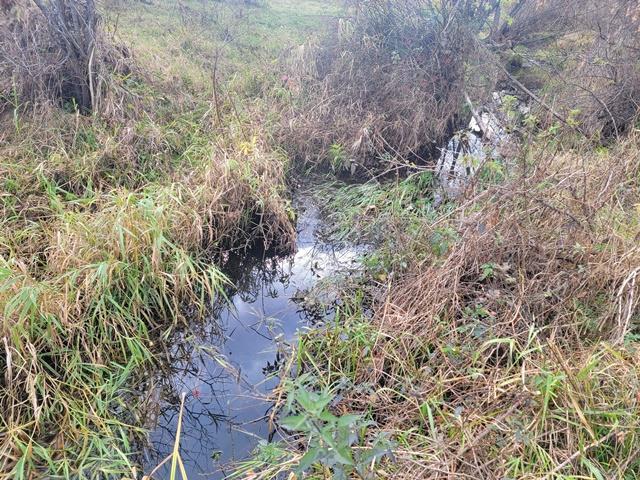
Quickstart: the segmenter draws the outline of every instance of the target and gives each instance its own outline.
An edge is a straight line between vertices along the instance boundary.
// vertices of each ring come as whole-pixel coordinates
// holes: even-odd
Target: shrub
[[[332,145],[344,145],[344,164],[362,174],[376,173],[414,162],[432,161],[456,131],[468,125],[474,105],[486,105],[495,89],[517,92],[530,100],[541,127],[545,128],[557,121],[595,141],[626,133],[633,124],[640,104],[640,70],[638,62],[640,43],[640,17],[637,5],[626,0],[607,2],[570,0],[466,1],[401,0],[392,2],[383,0],[351,1],[350,16],[339,21],[334,29],[318,44],[309,43],[292,51],[283,84],[293,93],[293,103],[283,114],[281,140],[299,160],[315,165],[332,163]]]
[[[487,28],[495,12],[495,2],[434,2],[430,0],[394,0],[353,1],[350,17],[340,21],[336,28],[318,45],[309,44],[297,50],[290,63],[291,77],[287,82],[298,90],[297,102],[284,118],[283,140],[299,158],[316,163],[324,161],[326,153],[333,144],[346,145],[350,156],[360,164],[369,167],[379,162],[388,167],[381,158],[384,153],[413,160],[431,158],[454,132],[469,121],[464,111],[464,92],[481,97],[493,89],[495,73],[490,69],[472,73],[475,79],[473,86],[469,81],[470,71],[491,62],[479,55],[475,45],[478,32]]]
[[[35,0],[31,3],[24,0],[5,1],[2,7],[5,20],[0,23],[0,76],[5,80],[0,86],[0,99],[17,98],[22,102],[40,102],[44,100],[86,114],[98,108],[114,72],[126,72],[126,50],[112,44],[101,32],[100,19],[93,0],[72,1],[66,0]]]

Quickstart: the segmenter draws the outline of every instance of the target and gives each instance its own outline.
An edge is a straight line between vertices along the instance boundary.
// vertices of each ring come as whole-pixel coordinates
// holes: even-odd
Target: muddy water
[[[320,214],[310,197],[300,193],[296,202],[298,214],[298,237],[296,253],[287,258],[264,258],[248,255],[231,261],[230,275],[236,286],[228,304],[212,315],[204,325],[181,336],[170,353],[173,359],[169,368],[160,374],[160,387],[155,390],[152,409],[150,446],[145,453],[145,473],[149,471],[171,452],[178,419],[180,392],[186,392],[181,445],[181,452],[189,478],[217,479],[225,477],[225,464],[246,458],[261,439],[268,439],[270,433],[267,419],[272,405],[265,398],[278,383],[277,372],[288,346],[294,342],[298,331],[312,326],[309,310],[301,307],[301,299],[306,291],[331,274],[356,269],[362,252],[352,248],[337,249],[322,239]],[[159,470],[154,478],[167,478],[168,467]]]

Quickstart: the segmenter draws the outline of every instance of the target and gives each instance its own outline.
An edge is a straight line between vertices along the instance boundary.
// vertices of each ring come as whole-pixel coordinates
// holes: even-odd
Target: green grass
[[[614,311],[622,281],[633,277],[638,251],[632,238],[638,234],[637,188],[637,162],[620,164],[618,158],[638,158],[638,139],[630,139],[608,152],[566,152],[550,160],[536,159],[539,170],[523,180],[517,176],[482,185],[481,195],[457,207],[433,207],[419,176],[393,182],[343,186],[326,202],[330,231],[337,240],[365,240],[372,246],[361,278],[338,279],[330,287],[341,292],[334,321],[301,335],[295,351],[296,374],[312,380],[305,387],[317,393],[329,390],[339,399],[331,406],[333,415],[359,414],[367,422],[368,447],[388,435],[393,442],[394,461],[386,459],[374,470],[372,478],[422,478],[426,475],[458,476],[474,475],[478,478],[615,478],[632,479],[640,476],[638,404],[639,373],[636,312],[622,342],[616,340]],[[308,451],[307,437],[276,456],[250,467],[262,473],[300,469],[302,454]],[[574,189],[601,191],[610,187],[588,214],[572,195]],[[575,258],[576,266],[556,262],[561,243],[569,245],[566,258]],[[309,478],[322,478],[329,471],[319,462],[306,470]],[[616,183],[635,186],[621,198]],[[566,228],[566,218],[573,218],[584,227]],[[284,383],[285,393],[295,398],[295,386]],[[579,178],[575,175],[578,163],[589,173]],[[529,154],[551,151],[535,144]],[[522,194],[523,183],[532,186]]]
[[[291,359],[296,374],[281,385],[281,422],[293,436],[278,444],[262,444],[253,458],[240,465],[233,477],[274,478],[294,472],[312,478],[356,474],[363,478],[424,478],[425,472],[481,478],[639,478],[638,323],[634,301],[640,220],[636,138],[599,152],[558,152],[553,130],[538,138],[523,162],[531,171],[509,176],[499,167],[481,173],[480,195],[464,205],[434,205],[433,178],[426,172],[386,181],[318,188],[333,241],[369,243],[363,276],[331,284],[342,293],[334,320],[301,336]],[[281,85],[283,49],[298,45],[340,10],[339,2],[271,0],[254,8],[217,2],[159,0],[152,3],[108,1],[105,28],[130,46],[131,72],[113,79],[118,92],[108,114],[87,116],[45,105],[36,113],[18,102],[4,119],[0,159],[0,369],[5,373],[0,392],[0,479],[135,477],[135,441],[146,433],[140,425],[141,385],[174,328],[188,321],[182,305],[195,305],[196,317],[223,297],[229,283],[216,264],[226,250],[259,241],[272,246],[290,246],[294,235],[286,181],[293,165],[272,137],[284,101],[293,95]],[[349,170],[344,149],[335,143],[328,155],[333,170]],[[174,449],[172,472],[176,476],[181,462]],[[632,308],[627,327],[620,313]]]
[[[107,205],[97,213],[76,213],[61,209],[42,226],[49,243],[43,253],[46,259],[46,269],[26,268],[19,256],[2,259],[0,266],[0,303],[3,309],[2,329],[8,356],[3,367],[8,373],[8,381],[0,393],[0,401],[8,415],[3,417],[6,472],[14,478],[28,478],[31,472],[46,467],[50,474],[68,476],[74,473],[111,471],[123,474],[129,472],[129,440],[139,428],[122,423],[123,416],[134,416],[136,400],[125,404],[127,384],[153,361],[153,342],[163,337],[171,326],[183,321],[179,302],[187,302],[204,308],[208,302],[222,294],[226,279],[215,267],[206,265],[169,239],[165,222],[177,222],[181,212],[156,203],[167,199],[155,192],[152,196],[128,194],[100,198]]]
[[[151,66],[155,74],[160,80],[193,94],[205,93],[209,97],[212,93],[212,77],[217,56],[219,80],[232,86],[239,84],[248,88],[270,73],[274,63],[283,53],[283,48],[300,44],[321,28],[326,21],[340,12],[339,2],[310,0],[270,0],[258,6],[244,6],[222,2],[201,2],[196,0],[182,1],[182,11],[176,2],[169,0],[161,0],[149,7],[142,4],[128,5],[121,14],[117,8],[110,11],[108,17],[114,22],[118,17],[118,31],[125,41],[134,46],[134,50],[144,63]]]
[[[325,229],[331,240],[339,244],[345,242],[370,244],[376,248],[364,260],[365,266],[369,268],[371,275],[383,279],[394,270],[405,270],[410,259],[418,261],[434,253],[444,255],[452,244],[456,243],[456,233],[447,224],[431,229],[430,225],[447,216],[453,205],[443,204],[436,208],[434,204],[434,192],[435,184],[431,173],[427,171],[413,173],[405,178],[392,181],[372,181],[362,184],[344,185],[336,190],[335,185],[320,186],[318,196],[326,214],[327,225]]]
[[[270,92],[274,77],[273,64],[282,49],[320,27],[320,2],[274,3],[270,7],[238,8],[222,5],[219,19],[208,17],[208,5],[217,10],[217,2],[182,2],[191,9],[183,20],[176,10],[176,2],[160,1],[149,7],[139,2],[120,3],[106,13],[105,28],[131,44],[131,73],[114,78],[113,87],[121,90],[107,113],[85,116],[46,105],[35,115],[27,105],[14,105],[13,115],[2,119],[5,134],[0,149],[0,335],[3,339],[0,369],[5,372],[5,382],[0,385],[0,478],[24,479],[47,476],[74,478],[134,477],[134,441],[145,434],[138,420],[143,398],[135,391],[174,328],[187,321],[183,305],[195,306],[196,317],[224,297],[228,282],[216,265],[223,252],[259,240],[270,246],[286,248],[294,238],[286,185],[289,159],[270,141],[266,102],[255,97]],[[220,56],[218,105],[213,102],[212,61],[216,50]],[[265,89],[239,88],[252,82],[266,77]]]

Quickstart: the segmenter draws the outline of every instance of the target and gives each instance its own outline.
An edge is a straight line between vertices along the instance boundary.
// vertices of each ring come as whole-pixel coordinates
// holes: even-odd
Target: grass
[[[180,441],[182,426],[182,422],[186,393],[183,393],[181,397],[181,403],[179,412],[175,438],[172,452],[147,475],[143,477],[144,480],[151,479],[164,463],[171,461],[170,471],[169,476],[170,480],[176,480],[178,471],[179,471],[182,479],[187,480],[187,476],[183,462],[180,453]]]
[[[262,444],[252,458],[240,464],[232,477],[262,479],[301,476],[308,478],[636,478],[640,477],[638,327],[640,204],[639,142],[637,135],[595,150],[546,131],[537,136],[527,130],[529,144],[509,168],[489,162],[460,201],[437,205],[431,173],[407,167],[408,175],[352,185],[318,187],[334,242],[364,242],[371,246],[361,278],[341,278],[335,317],[321,328],[302,333],[276,395],[282,442]],[[120,52],[128,68],[116,75],[101,112],[84,117],[71,106],[25,105],[15,101],[0,120],[0,371],[0,479],[139,477],[133,458],[144,430],[138,416],[144,400],[138,391],[173,329],[204,314],[211,303],[223,299],[229,283],[221,269],[224,253],[257,242],[276,249],[291,246],[295,235],[286,181],[294,167],[307,167],[304,157],[290,160],[279,144],[284,112],[303,103],[297,95],[305,90],[283,78],[288,68],[281,49],[298,45],[340,10],[334,2],[275,0],[253,7],[217,2],[159,0],[151,4],[111,0],[105,13],[107,33],[130,44]],[[330,125],[320,143],[330,149],[310,152],[342,175],[356,165]],[[170,460],[172,478],[180,473],[179,430]],[[298,135],[306,148],[314,149],[313,137]]]
[[[297,372],[315,379],[306,387],[320,393],[328,388],[338,400],[330,408],[333,415],[359,414],[368,421],[367,446],[388,435],[393,443],[394,462],[387,458],[371,472],[372,478],[637,478],[640,474],[638,406],[639,365],[637,359],[637,298],[626,290],[635,276],[640,253],[635,242],[638,234],[638,144],[635,136],[606,151],[565,152],[542,141],[525,154],[536,169],[515,170],[502,183],[480,182],[464,201],[436,212],[423,205],[424,195],[410,195],[413,179],[387,183],[348,186],[329,203],[338,239],[359,231],[375,246],[362,279],[345,283],[336,318],[325,327],[302,335],[296,350]],[[265,478],[287,462],[299,467],[306,445],[294,444],[291,455],[261,466]],[[317,466],[306,469],[308,478],[325,478],[326,472]],[[441,241],[444,230],[449,232],[445,246]]]
[[[319,198],[328,222],[327,233],[334,243],[364,243],[376,247],[363,261],[372,276],[382,279],[392,272],[406,269],[408,265],[406,260],[410,258],[420,259],[434,251],[447,249],[449,244],[455,240],[456,234],[446,225],[433,231],[430,248],[426,249],[411,240],[419,236],[426,222],[436,223],[439,218],[446,216],[451,207],[445,204],[435,207],[435,181],[430,170],[416,172],[405,177],[392,180],[374,180],[359,184],[345,185],[338,189],[333,186],[319,187]],[[407,250],[416,247],[412,252]],[[395,234],[389,235],[392,230]]]
[[[193,303],[203,309],[207,303],[221,294],[226,280],[218,270],[194,257],[170,235],[168,224],[177,226],[191,214],[176,196],[180,192],[152,190],[146,194],[115,192],[102,195],[93,212],[77,212],[58,204],[45,221],[40,221],[42,244],[26,246],[41,256],[45,267],[26,265],[19,255],[2,260],[0,299],[3,309],[3,332],[7,357],[3,366],[9,373],[1,395],[4,412],[11,412],[2,419],[8,435],[3,438],[5,464],[14,478],[26,478],[29,472],[45,464],[53,474],[62,475],[72,468],[79,472],[104,469],[122,471],[127,462],[126,425],[120,424],[121,410],[128,411],[133,405],[121,404],[126,381],[153,359],[152,340],[162,336],[168,326],[182,321],[181,302]],[[85,459],[97,458],[99,467],[88,466]],[[104,441],[113,442],[111,447],[102,446]],[[17,251],[22,245],[14,245],[12,250]],[[55,205],[59,198],[48,199]],[[78,446],[82,453],[75,457]]]
[[[192,0],[177,3],[169,0],[162,0],[149,7],[142,3],[124,6],[116,1],[108,16],[126,41],[138,46],[137,51],[144,63],[150,66],[159,80],[168,83],[184,92],[213,95],[212,78],[215,69],[221,89],[228,89],[236,94],[251,93],[263,93],[263,82],[278,81],[283,73],[273,71],[274,62],[283,54],[283,49],[301,44],[325,22],[340,12],[338,2],[311,0],[271,0],[263,5],[240,7],[232,2],[203,2]]]
[[[6,373],[0,387],[0,478],[70,477],[136,477],[136,440],[145,434],[137,416],[143,400],[135,391],[174,328],[203,314],[210,304],[222,298],[229,282],[219,268],[225,251],[259,241],[269,248],[289,249],[295,236],[286,185],[288,159],[269,139],[269,126],[261,110],[253,107],[249,89],[237,94],[233,72],[273,76],[262,64],[249,66],[243,55],[251,51],[267,64],[281,46],[318,26],[318,19],[310,20],[302,10],[275,36],[272,28],[287,17],[288,4],[251,8],[220,6],[224,20],[241,15],[224,33],[245,38],[247,42],[220,40],[221,22],[209,23],[207,5],[191,1],[182,21],[175,16],[175,2],[166,1],[149,8],[137,3],[119,5],[106,16],[105,28],[129,41],[130,73],[114,79],[113,86],[123,91],[106,99],[103,112],[88,117],[52,106],[13,105],[11,115],[4,117],[0,148],[0,298],[2,350],[0,369]],[[219,72],[220,99],[214,102],[208,51],[225,53]],[[269,32],[273,43],[263,46],[261,39]],[[319,7],[317,2],[308,2],[312,16]]]

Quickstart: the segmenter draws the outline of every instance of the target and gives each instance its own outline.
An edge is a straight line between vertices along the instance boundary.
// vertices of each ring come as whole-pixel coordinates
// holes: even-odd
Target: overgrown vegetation
[[[264,444],[233,473],[235,478],[537,478],[636,478],[640,475],[638,330],[640,323],[640,145],[638,135],[640,12],[634,1],[443,0],[351,1],[343,8],[314,1],[216,2],[157,0],[152,3],[109,1],[96,11],[93,2],[0,0],[0,334],[0,478],[139,477],[131,459],[141,434],[137,380],[147,373],[175,327],[197,319],[228,290],[222,264],[227,252],[256,243],[285,252],[296,239],[286,180],[290,171],[327,170],[331,176],[367,177],[363,183],[318,188],[333,240],[370,244],[361,276],[337,279],[336,315],[317,329],[304,332],[282,371],[273,415],[284,441]],[[498,90],[528,106],[505,129],[515,145],[507,155],[482,162],[457,199],[440,198],[433,169],[441,148],[474,117],[484,142],[489,135],[480,110]],[[329,33],[306,39],[328,19]],[[176,440],[174,475],[180,463]]]
[[[497,89],[508,89],[531,101],[537,121],[543,129],[556,122],[596,143],[629,130],[633,124],[638,104],[637,49],[639,42],[637,5],[624,0],[606,3],[562,0],[540,2],[533,0],[497,1],[402,0],[393,1],[351,1],[351,14],[319,42],[311,41],[294,52],[289,63],[290,85],[297,95],[292,107],[284,112],[280,139],[301,163],[336,166],[336,148],[342,170],[367,177],[412,164],[430,162],[456,131],[468,124],[474,106],[486,104]]]
[[[359,478],[636,478],[640,473],[637,409],[640,367],[637,360],[639,233],[639,146],[635,128],[638,112],[635,73],[610,76],[616,69],[638,72],[637,6],[630,3],[516,2],[482,2],[356,2],[356,16],[341,25],[341,34],[304,55],[300,88],[283,136],[301,161],[324,163],[334,171],[365,173],[374,178],[363,184],[347,186],[325,205],[336,240],[365,241],[376,248],[365,260],[363,278],[343,283],[336,316],[326,327],[303,335],[296,351],[297,374],[314,380],[306,388],[333,393],[332,415],[361,415],[370,422],[367,437],[369,448],[382,437],[394,439],[393,456],[374,463]],[[424,148],[427,166],[416,168],[416,152],[435,138],[424,130],[418,115],[433,129],[460,115],[463,126],[489,91],[503,88],[532,105],[522,122],[509,127],[521,146],[507,157],[484,162],[459,199],[444,203],[437,196],[432,171],[433,154]],[[483,53],[454,56],[464,66],[455,82],[453,101],[442,118],[422,100],[447,105],[438,88],[420,89],[419,75],[431,71],[423,63],[437,60],[445,52],[469,45]],[[304,463],[300,453],[313,451],[306,443],[292,443],[290,456],[263,457],[257,478],[273,478],[288,461],[310,478],[323,478],[336,468],[321,461],[314,467]],[[476,18],[483,26],[472,32],[465,23],[460,42],[431,44],[443,26],[450,28]],[[379,171],[397,171],[400,165],[406,173],[390,182]],[[427,56],[417,47],[423,41],[438,52]],[[428,80],[452,71],[440,65]],[[484,17],[466,7],[488,8]],[[446,13],[458,18],[437,23]],[[315,143],[296,143],[312,137]]]
[[[369,260],[367,277],[379,279],[353,300],[353,287],[347,288],[335,323],[302,338],[298,354],[304,370],[319,379],[317,389],[335,386],[342,400],[335,407],[337,411],[363,414],[377,423],[368,433],[372,439],[383,433],[396,439],[395,460],[376,470],[380,478],[444,478],[474,476],[480,478],[635,478],[639,471],[637,418],[639,369],[636,340],[638,297],[633,285],[638,274],[638,142],[634,137],[609,151],[560,153],[553,149],[533,149],[526,160],[527,172],[517,171],[508,182],[484,189],[449,213],[421,215],[420,226],[405,233],[401,215],[397,226],[384,222],[391,233],[383,237],[400,241],[387,243]],[[361,212],[370,226],[394,213],[393,205]],[[359,196],[350,198],[339,209],[358,208]],[[388,282],[389,271],[401,276]],[[371,304],[372,318],[362,315]],[[379,188],[393,193],[397,186]],[[367,197],[373,206],[377,197]]]
[[[101,50],[129,52],[104,31],[114,26],[95,19],[95,35],[105,44],[91,53],[96,70],[73,73],[63,49],[52,39],[62,31],[47,17],[64,7],[72,18],[80,4],[73,2],[42,3],[43,11],[27,2],[2,4],[12,21],[3,25],[2,57],[11,70],[0,142],[1,201],[0,242],[0,294],[3,380],[0,384],[0,475],[6,478],[31,478],[37,475],[67,477],[135,476],[132,441],[143,432],[136,422],[138,405],[143,400],[130,393],[137,377],[145,374],[173,328],[194,314],[199,315],[224,292],[227,281],[219,267],[225,251],[259,241],[267,248],[287,250],[296,238],[284,183],[288,162],[250,118],[239,112],[225,88],[217,100],[204,92],[171,89],[168,79],[155,80],[152,72],[133,50],[127,54],[127,70],[100,59]],[[90,101],[84,97],[84,87],[96,80]],[[13,61],[35,68],[37,73],[24,70]],[[88,59],[76,59],[86,70]]]

